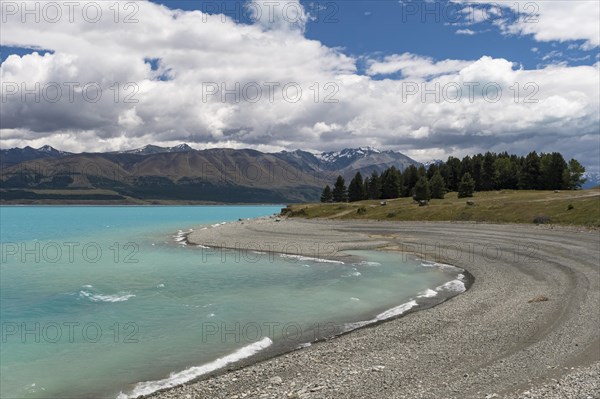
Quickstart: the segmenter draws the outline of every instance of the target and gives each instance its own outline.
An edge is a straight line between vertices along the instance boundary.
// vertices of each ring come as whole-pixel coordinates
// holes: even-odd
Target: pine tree
[[[461,172],[461,161],[457,158],[449,157],[447,162],[448,172],[448,177],[447,182],[448,188],[452,191],[456,191],[462,175]]]
[[[483,159],[483,155],[479,154],[476,154],[472,159],[472,171],[470,172],[472,176],[475,181],[475,190],[477,191],[481,190],[481,178]]]
[[[380,199],[381,197],[381,180],[377,172],[378,171],[373,171],[368,181],[367,190],[368,198],[371,199]]]
[[[555,152],[550,154],[542,154],[541,158],[542,188],[550,190],[557,190],[565,188],[566,183],[564,171],[569,167],[560,153]]]
[[[348,201],[348,197],[347,188],[345,184],[345,181],[341,175],[337,177],[332,193],[334,203],[335,202],[346,202]]]
[[[365,190],[362,176],[360,172],[357,172],[355,176],[351,181],[348,187],[348,198],[350,202],[358,201],[366,199],[366,194]]]
[[[523,159],[522,164],[521,172],[519,176],[519,189],[534,190],[541,188],[539,182],[541,173],[540,170],[540,159],[537,153],[535,151],[531,152]]]
[[[400,182],[404,184],[404,189],[402,195],[409,197],[411,194],[419,178],[419,173],[417,168],[413,165],[409,165],[404,171],[402,175],[402,182]]]
[[[475,187],[475,182],[472,178],[470,174],[471,173],[465,173],[462,178],[458,188],[458,198],[471,197],[473,196],[473,194]]]
[[[443,199],[446,191],[445,183],[439,171],[437,171],[432,177],[430,181],[431,197],[438,199]]]
[[[320,200],[324,203],[329,203],[333,201],[333,197],[331,189],[329,185],[326,185],[323,190]]]
[[[426,177],[422,176],[417,182],[414,189],[414,196],[413,198],[417,201],[428,201],[431,197],[429,183]]]
[[[381,177],[381,199],[387,199],[398,198],[401,194],[402,182],[402,178],[400,173],[393,165],[390,169],[385,170]]]
[[[494,187],[494,182],[495,174],[494,163],[496,158],[495,154],[488,151],[484,155],[482,167],[481,172],[481,190],[486,191],[492,190]]]

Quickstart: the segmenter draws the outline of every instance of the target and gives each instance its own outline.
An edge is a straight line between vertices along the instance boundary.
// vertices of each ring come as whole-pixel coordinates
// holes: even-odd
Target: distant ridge
[[[193,148],[186,144],[182,144],[172,147],[163,147],[152,145],[147,145],[143,147],[136,149],[124,151],[120,151],[116,153],[131,154],[136,154],[147,155],[160,153],[183,152],[195,151]]]
[[[420,166],[421,164],[398,152],[381,150],[365,147],[320,153],[316,154],[301,150],[266,153],[249,149],[227,149],[219,148],[196,150],[184,143],[173,147],[149,145],[133,150],[99,153],[73,153],[61,151],[47,145],[36,149],[29,147],[0,150],[0,199],[38,198],[38,190],[69,190],[65,195],[75,190],[87,189],[109,191],[113,196],[149,200],[178,200],[224,202],[300,202],[317,200],[324,185],[331,184],[339,174],[350,180],[358,171],[366,175],[376,171],[380,173],[391,166],[403,170],[410,165]]]

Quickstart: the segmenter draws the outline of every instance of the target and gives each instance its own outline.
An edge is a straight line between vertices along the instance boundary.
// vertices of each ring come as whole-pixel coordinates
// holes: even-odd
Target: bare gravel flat
[[[345,257],[344,250],[359,248],[375,248],[416,254],[423,259],[448,263],[467,269],[476,280],[469,290],[439,305],[276,357],[236,370],[153,394],[152,398],[455,398],[600,398],[600,232],[574,228],[550,228],[546,226],[408,222],[275,220],[271,218],[235,223],[193,232],[188,238],[191,244],[274,251],[328,258]],[[548,300],[530,301],[537,297]]]

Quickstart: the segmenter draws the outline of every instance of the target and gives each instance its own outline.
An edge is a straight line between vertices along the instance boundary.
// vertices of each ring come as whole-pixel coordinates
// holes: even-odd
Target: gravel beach
[[[249,221],[241,221],[193,232],[187,237],[190,244],[271,251],[322,258],[345,258],[344,250],[370,248],[415,254],[426,261],[447,263],[466,269],[475,279],[469,290],[433,308],[410,313],[400,318],[360,329],[339,337],[208,378],[152,394],[150,398],[411,398],[600,398],[600,232],[584,229],[526,225],[506,225],[430,222],[328,221],[265,218]]]

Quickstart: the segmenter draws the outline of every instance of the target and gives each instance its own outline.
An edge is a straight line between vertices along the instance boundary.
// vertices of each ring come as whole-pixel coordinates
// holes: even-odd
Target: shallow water
[[[356,262],[344,263],[269,254],[220,251],[188,245],[181,239],[190,228],[219,229],[218,223],[272,214],[282,206],[207,206],[203,207],[0,207],[2,248],[0,271],[2,342],[0,349],[1,397],[45,398],[134,396],[185,381],[276,345],[294,345],[405,312],[418,298],[436,295],[445,288],[438,288],[457,277],[456,269],[423,266],[420,261],[402,258],[396,254],[355,250]]]

